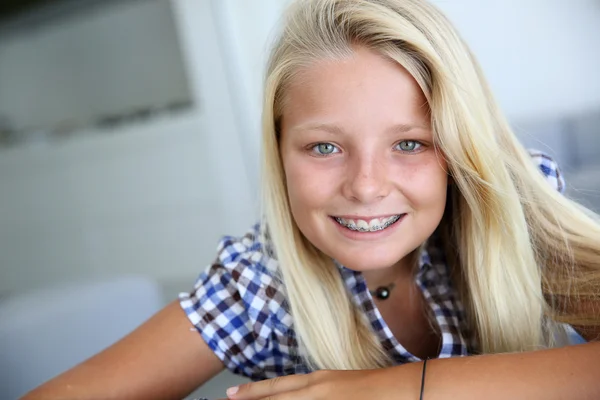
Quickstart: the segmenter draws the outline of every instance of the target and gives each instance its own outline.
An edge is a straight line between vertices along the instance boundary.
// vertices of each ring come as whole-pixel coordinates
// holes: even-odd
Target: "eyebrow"
[[[306,124],[300,125],[292,128],[292,131],[323,131],[338,135],[340,135],[344,133],[343,129],[335,124],[319,123],[308,123]],[[431,129],[422,125],[407,124],[399,123],[401,124],[396,124],[387,129],[387,132],[392,133],[405,133],[417,129],[427,130]]]

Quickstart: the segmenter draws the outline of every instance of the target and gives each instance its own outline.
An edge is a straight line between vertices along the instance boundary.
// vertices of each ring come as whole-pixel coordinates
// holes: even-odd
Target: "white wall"
[[[130,272],[147,274],[158,278],[170,288],[169,296],[191,287],[196,276],[214,257],[218,237],[224,234],[242,234],[254,220],[255,198],[244,165],[244,152],[240,145],[210,3],[196,0],[173,0],[186,64],[192,83],[192,91],[200,106],[192,112],[176,117],[164,118],[151,124],[132,126],[110,134],[99,132],[82,132],[79,138],[51,146],[14,148],[0,152],[0,292],[16,291],[74,277]]]
[[[98,118],[132,112],[144,108],[164,107],[171,103],[189,101],[189,93],[180,54],[176,29],[169,2],[161,0],[147,1],[133,1],[129,0],[98,6],[88,6],[69,15],[66,11],[42,24],[22,23],[23,28],[5,29],[0,44],[0,114],[7,116],[13,126],[23,129],[48,129],[67,125],[79,127],[94,124]]]
[[[469,0],[433,0],[455,24],[478,58],[503,109],[513,120],[528,119],[535,116],[553,116],[600,107],[600,79],[596,79],[600,64],[600,3],[596,0],[499,0],[491,1]]]
[[[246,153],[246,165],[251,182],[258,185],[259,179],[259,170],[258,155],[260,151],[260,133],[263,84],[269,50],[280,26],[282,12],[291,0],[262,0],[258,2],[254,2],[235,0],[211,0],[225,68],[229,79],[229,88],[236,119],[240,134],[240,142]]]

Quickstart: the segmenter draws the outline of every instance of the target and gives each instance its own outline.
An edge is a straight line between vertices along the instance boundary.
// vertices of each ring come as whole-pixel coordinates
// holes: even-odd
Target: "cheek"
[[[307,212],[313,208],[322,208],[335,190],[330,174],[324,174],[319,172],[319,168],[312,163],[305,160],[300,156],[293,155],[288,157],[284,158],[284,168],[288,194],[293,213],[296,214]]]
[[[448,179],[446,171],[436,162],[424,165],[409,172],[404,178],[405,195],[416,210],[425,209],[432,211],[437,210],[436,217],[443,212],[446,202]]]

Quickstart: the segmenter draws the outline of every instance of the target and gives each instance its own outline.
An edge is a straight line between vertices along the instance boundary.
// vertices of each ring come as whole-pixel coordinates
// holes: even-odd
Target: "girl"
[[[482,399],[600,399],[600,343],[564,347],[574,330],[592,343],[600,332],[600,226],[595,215],[560,195],[564,184],[556,165],[542,153],[528,154],[517,141],[495,103],[476,61],[446,18],[423,0],[298,0],[290,8],[283,32],[273,51],[266,79],[263,128],[264,220],[242,238],[224,238],[216,261],[201,275],[194,288],[122,341],[35,391],[25,398],[181,398],[225,367],[259,381],[227,390],[228,398],[241,400]]]

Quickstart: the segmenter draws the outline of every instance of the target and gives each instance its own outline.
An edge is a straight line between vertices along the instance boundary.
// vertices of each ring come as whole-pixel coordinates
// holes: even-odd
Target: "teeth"
[[[375,227],[379,227],[383,224],[381,224],[379,219],[377,218],[370,220],[368,227],[369,225],[369,229],[373,230]]]
[[[365,221],[360,219],[356,221],[356,226],[361,229],[369,229],[369,224]]]
[[[400,218],[400,214],[395,216],[380,219],[376,218],[373,219],[368,222],[364,220],[359,219],[355,221],[351,219],[335,218],[337,222],[351,230],[363,232],[373,232],[385,229],[386,228],[394,223]]]

